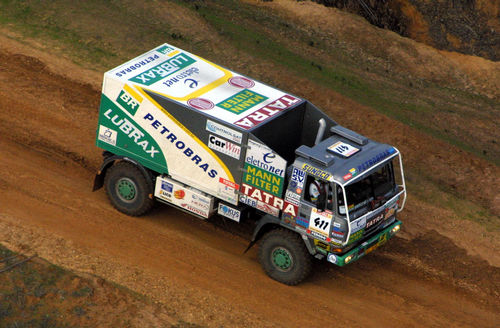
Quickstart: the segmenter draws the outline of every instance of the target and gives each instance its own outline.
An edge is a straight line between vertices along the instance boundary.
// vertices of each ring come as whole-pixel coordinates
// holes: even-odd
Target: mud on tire
[[[148,197],[154,190],[153,181],[148,177],[136,166],[130,162],[120,161],[109,168],[106,174],[104,183],[107,195],[112,205],[118,210],[126,214],[133,216],[139,216],[144,214],[154,206],[154,200]]]
[[[267,275],[280,282],[289,285],[296,285],[308,277],[312,269],[312,260],[303,240],[301,239],[300,235],[294,232],[283,229],[276,229],[267,233],[260,242],[259,253],[259,259],[262,266]]]

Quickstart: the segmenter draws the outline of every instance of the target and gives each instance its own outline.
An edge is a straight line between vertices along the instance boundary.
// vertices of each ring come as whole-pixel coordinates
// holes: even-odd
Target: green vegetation
[[[497,216],[491,214],[489,210],[483,207],[479,204],[469,200],[464,199],[459,195],[445,187],[443,184],[437,184],[421,175],[418,179],[418,183],[412,182],[407,182],[408,193],[414,197],[428,204],[438,204],[439,208],[443,208],[451,211],[453,219],[472,221],[481,225],[491,232],[500,231],[500,222]],[[441,218],[447,221],[451,218]]]
[[[275,12],[234,0],[206,1],[178,1],[172,1],[193,11],[193,15],[199,15],[223,37],[238,49],[264,61],[271,61],[300,76],[336,91],[360,103],[371,107],[393,118],[500,165],[500,150],[498,144],[489,140],[482,140],[469,135],[461,129],[445,129],[450,115],[465,119],[481,115],[483,119],[492,119],[482,111],[469,109],[471,101],[479,107],[497,108],[492,100],[463,91],[443,88],[427,83],[416,82],[407,77],[391,75],[383,68],[367,62],[362,56],[353,56],[332,45],[322,41],[315,33],[293,25]],[[58,0],[48,2],[31,0],[0,0],[0,24],[13,27],[25,35],[43,41],[47,47],[54,48],[82,65],[103,71],[163,42],[170,42],[189,49],[193,48],[203,54],[211,52],[210,45],[192,41],[189,35],[183,35],[171,20],[173,14],[165,3],[150,1],[138,3],[124,0],[106,1],[91,0],[82,2]],[[308,48],[321,50],[328,54],[326,58],[310,57]],[[422,94],[432,94],[437,101],[423,99]],[[378,74],[376,81],[365,70]]]
[[[59,267],[52,265],[42,265],[28,261],[6,272],[0,273],[0,322],[2,327],[71,327],[68,323],[61,319],[61,299],[64,291],[60,286],[60,282],[71,275]],[[11,257],[16,254],[0,245],[0,259],[6,259]],[[5,268],[23,259],[23,257],[15,257],[2,262]],[[52,305],[53,302],[57,303],[57,307]]]
[[[13,27],[26,36],[40,40],[46,46],[65,55],[69,55],[75,62],[101,70],[121,63],[132,55],[136,55],[161,43],[174,40],[183,37],[170,28],[166,21],[151,15],[151,5],[134,5],[125,1],[105,1],[93,0],[77,2],[60,0],[46,1],[28,0],[24,1],[10,0],[0,0],[0,24]]]
[[[53,328],[66,327],[97,327],[96,322],[102,323],[106,319],[110,319],[106,326],[127,327],[135,326],[130,323],[139,305],[149,306],[152,302],[143,295],[139,295],[120,285],[103,283],[96,284],[94,280],[80,277],[55,265],[46,262],[38,258],[34,259],[14,267],[8,271],[0,273],[0,327],[24,328],[41,327]],[[0,245],[0,268],[9,266],[25,258]],[[200,326],[180,320],[176,323],[166,327],[177,327],[196,328]],[[128,308],[122,308],[116,312],[111,311],[116,308],[116,299],[124,299],[124,304],[129,304]],[[130,315],[126,315],[130,310]]]

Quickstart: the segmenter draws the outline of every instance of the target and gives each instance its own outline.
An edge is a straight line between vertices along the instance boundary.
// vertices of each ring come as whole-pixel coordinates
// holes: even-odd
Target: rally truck
[[[298,284],[311,273],[313,258],[326,260],[338,266],[354,262],[384,244],[400,230],[401,224],[396,215],[404,208],[406,192],[401,154],[395,147],[374,141],[338,124],[308,101],[235,72],[171,45],[164,44],[105,73],[104,77],[95,145],[103,149],[103,161],[94,180],[94,190],[104,187],[111,203],[117,210],[132,216],[144,215],[157,200],[206,220],[215,215],[249,225],[252,229],[249,247],[259,242],[259,260],[264,270],[271,278],[288,285]]]

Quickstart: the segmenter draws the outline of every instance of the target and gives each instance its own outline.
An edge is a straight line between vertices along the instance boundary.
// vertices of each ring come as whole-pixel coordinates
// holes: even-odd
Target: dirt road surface
[[[496,327],[500,321],[499,271],[496,244],[490,245],[487,234],[468,252],[463,248],[467,241],[476,239],[474,223],[467,222],[456,228],[453,223],[443,223],[449,234],[445,236],[418,223],[418,213],[412,204],[402,220],[408,219],[407,230],[382,248],[352,265],[341,269],[324,262],[316,263],[316,272],[304,283],[296,287],[288,287],[271,280],[263,273],[257,260],[256,247],[243,256],[247,242],[244,238],[166,206],[157,206],[147,217],[131,218],[112,209],[103,190],[91,193],[93,176],[100,161],[100,152],[94,145],[100,82],[96,76],[57,58],[51,58],[52,66],[44,65],[44,56],[3,38],[0,45],[0,224],[0,241],[15,250],[33,251],[52,262],[77,271],[93,273],[151,297],[166,307],[172,316],[211,327],[328,327],[340,325],[351,327],[470,327]]]

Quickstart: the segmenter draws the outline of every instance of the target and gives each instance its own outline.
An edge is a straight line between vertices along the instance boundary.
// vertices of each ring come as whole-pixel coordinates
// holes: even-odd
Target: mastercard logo
[[[183,190],[176,190],[174,193],[174,197],[177,199],[183,199],[185,196],[185,191]]]

